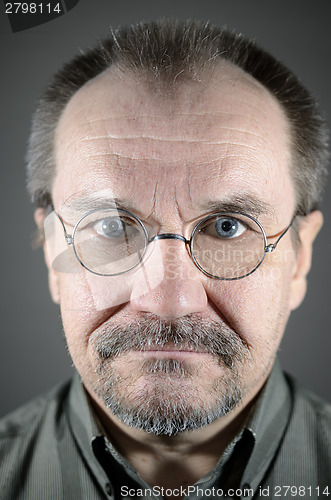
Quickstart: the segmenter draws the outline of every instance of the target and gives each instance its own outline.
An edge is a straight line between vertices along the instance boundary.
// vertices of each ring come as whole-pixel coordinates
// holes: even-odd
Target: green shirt
[[[61,385],[45,395],[19,409],[0,421],[0,500],[72,500],[142,498],[161,499],[163,493],[161,488],[152,488],[142,480],[128,461],[120,455],[100,430],[89,404],[84,388],[76,374],[70,382]],[[300,386],[292,378],[284,376],[277,361],[257,402],[253,414],[244,427],[223,453],[214,469],[195,484],[172,493],[178,496],[182,494],[190,499],[217,498],[324,499],[331,497],[331,406]]]

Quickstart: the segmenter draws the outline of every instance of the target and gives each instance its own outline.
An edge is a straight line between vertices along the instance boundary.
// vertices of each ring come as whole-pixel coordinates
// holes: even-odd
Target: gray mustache
[[[172,344],[176,347],[186,350],[208,353],[217,357],[228,367],[232,367],[236,361],[241,362],[248,357],[249,352],[247,345],[240,336],[224,323],[213,321],[207,322],[193,316],[189,316],[171,321],[165,321],[152,315],[147,315],[128,325],[108,325],[98,332],[93,340],[95,352],[104,360],[109,360],[129,351],[136,350],[142,351],[157,347],[162,348],[168,344]]]

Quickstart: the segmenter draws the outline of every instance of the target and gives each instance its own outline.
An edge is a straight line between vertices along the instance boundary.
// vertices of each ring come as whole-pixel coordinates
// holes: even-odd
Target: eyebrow
[[[257,217],[262,215],[265,216],[275,217],[275,211],[274,207],[263,200],[250,193],[244,193],[239,195],[236,194],[222,200],[212,201],[206,202],[202,205],[202,209],[207,211],[226,212],[242,212]]]
[[[69,200],[62,205],[62,210],[71,210],[74,212],[85,212],[96,210],[112,208],[122,208],[129,211],[134,211],[134,207],[132,205],[129,201],[114,197],[113,198],[99,197],[92,196],[88,194],[83,194],[78,198]]]

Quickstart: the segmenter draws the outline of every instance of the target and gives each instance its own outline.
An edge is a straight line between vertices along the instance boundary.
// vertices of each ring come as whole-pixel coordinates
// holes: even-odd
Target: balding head
[[[167,94],[175,109],[178,105],[178,89],[186,86],[193,90],[211,78],[221,59],[228,61],[245,71],[272,93],[279,103],[288,119],[292,154],[292,175],[295,184],[298,214],[308,213],[318,206],[325,178],[327,153],[325,128],[312,98],[291,72],[253,42],[240,35],[200,22],[186,22],[161,21],[154,23],[143,23],[116,31],[111,38],[105,40],[97,47],[77,57],[56,74],[42,96],[34,119],[30,141],[28,159],[28,188],[36,206],[46,206],[52,203],[51,192],[55,172],[54,135],[63,110],[73,95],[87,82],[114,65],[131,74],[136,82],[145,81],[148,86],[161,95]]]

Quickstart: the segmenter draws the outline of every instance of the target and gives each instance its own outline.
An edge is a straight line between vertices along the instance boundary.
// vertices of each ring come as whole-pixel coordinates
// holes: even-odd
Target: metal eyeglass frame
[[[161,233],[149,238],[146,228],[142,221],[134,214],[124,209],[116,208],[116,211],[130,216],[137,222],[142,229],[145,237],[145,245],[139,260],[134,266],[124,271],[113,274],[107,274],[99,273],[88,268],[82,261],[77,253],[74,240],[77,228],[83,219],[93,213],[101,211],[99,209],[91,210],[85,214],[76,222],[71,235],[67,233],[64,222],[59,214],[54,209],[54,212],[60,221],[63,227],[65,239],[68,245],[72,245],[75,256],[82,267],[88,271],[96,275],[110,277],[125,274],[134,269],[141,263],[145,255],[148,245],[154,241],[172,239],[181,241],[185,243],[189,255],[196,267],[204,274],[210,278],[225,281],[235,281],[249,276],[257,270],[264,260],[266,254],[273,252],[276,248],[279,242],[292,226],[295,216],[292,219],[290,223],[281,233],[275,243],[267,243],[267,236],[261,223],[251,215],[239,211],[229,212],[216,212],[203,217],[194,227],[189,240],[182,235],[174,233]],[[241,215],[250,219],[258,225],[262,233],[264,241],[264,251],[261,259],[254,269],[242,276],[231,278],[224,278],[213,275],[204,270],[199,264],[195,258],[192,246],[193,239],[200,226],[210,219],[216,216],[223,216],[225,215]]]

